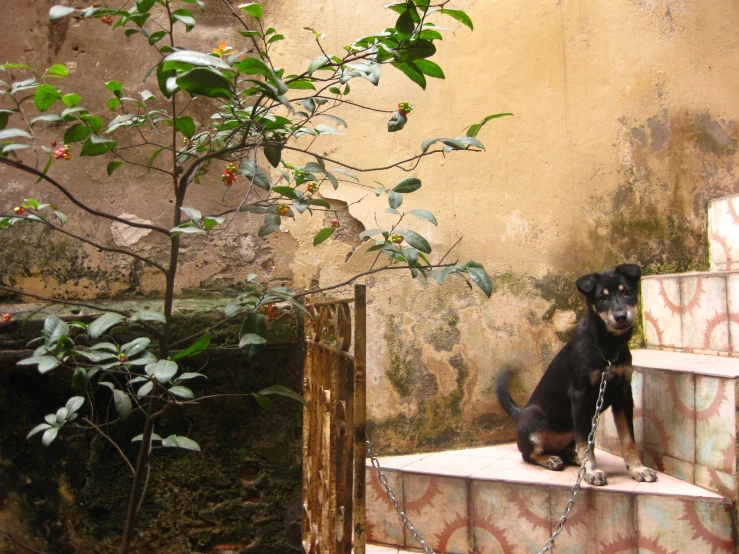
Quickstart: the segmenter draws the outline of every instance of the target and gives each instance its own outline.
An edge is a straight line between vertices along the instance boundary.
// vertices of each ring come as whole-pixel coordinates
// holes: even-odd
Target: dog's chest
[[[630,383],[633,369],[632,365],[623,365],[613,365],[608,372],[606,379],[609,383],[615,380],[622,380],[624,379]],[[594,369],[589,372],[589,378],[591,385],[595,386],[600,382],[603,369]]]

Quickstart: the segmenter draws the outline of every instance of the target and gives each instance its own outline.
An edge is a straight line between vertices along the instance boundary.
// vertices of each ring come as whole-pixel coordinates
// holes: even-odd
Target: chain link
[[[592,420],[592,424],[590,432],[588,436],[588,443],[580,468],[579,468],[576,481],[572,489],[571,495],[567,503],[563,514],[551,537],[548,539],[543,548],[538,554],[544,554],[549,551],[554,547],[555,540],[562,531],[574,504],[576,497],[580,490],[581,482],[586,472],[586,467],[593,453],[596,432],[599,422],[600,414],[604,401],[604,395],[606,387],[606,381],[607,375],[612,366],[611,361],[607,360],[608,367],[602,372],[599,391],[599,395],[596,404],[595,413]]]
[[[432,548],[425,542],[416,528],[409,520],[389,485],[386,477],[382,471],[378,459],[374,453],[369,439],[366,442],[367,447],[367,451],[371,459],[373,466],[377,472],[379,481],[385,490],[387,495],[401,519],[404,525],[412,534],[415,539],[421,546],[426,554],[435,554]]]
[[[586,467],[593,453],[596,432],[600,417],[600,413],[604,402],[607,375],[612,366],[612,362],[607,360],[608,367],[602,372],[598,397],[590,431],[586,450],[582,462],[578,471],[577,478],[562,516],[552,535],[538,554],[544,554],[553,548],[556,539],[561,532],[574,505],[575,500],[580,490],[582,480],[586,472]],[[400,505],[383,472],[369,440],[366,440],[367,450],[373,466],[377,472],[379,481],[406,528],[410,531],[415,539],[421,546],[426,554],[435,554],[434,550],[425,542],[418,531],[410,521]]]

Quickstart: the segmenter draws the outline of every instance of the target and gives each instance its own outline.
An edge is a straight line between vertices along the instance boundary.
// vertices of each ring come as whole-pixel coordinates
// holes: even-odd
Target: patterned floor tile
[[[647,345],[657,347],[663,346],[670,347],[679,347],[682,339],[681,308],[681,299],[680,282],[678,277],[657,277],[642,279],[642,296],[644,309],[643,314],[644,319],[645,339]]]
[[[701,501],[696,499],[688,499],[642,495],[638,497],[637,503],[639,542],[639,553],[660,553],[675,554],[692,553],[729,554],[733,551],[731,505],[727,503]]]
[[[498,482],[472,481],[472,522],[474,549],[475,554],[512,554],[520,552],[538,552],[551,534],[550,516],[550,501],[548,487],[514,483]]]
[[[370,468],[367,472],[366,503],[366,535],[368,543],[378,543],[401,546],[405,546],[404,527],[385,491],[378,479],[377,472]],[[403,485],[401,473],[394,471],[383,469],[389,485],[402,504],[403,498]]]
[[[472,547],[470,529],[470,520],[468,510],[468,483],[463,479],[405,473],[403,477],[405,508],[406,512],[429,546],[439,553],[468,554]],[[408,546],[413,548],[412,539],[408,536]]]
[[[736,468],[736,457],[735,384],[733,380],[702,376],[696,376],[696,408],[696,464],[720,470],[729,473],[734,473]]]
[[[661,371],[650,371],[645,373],[643,386],[644,406],[643,420],[644,430],[644,448],[654,454],[667,456],[692,463],[695,459],[694,375],[687,373],[681,373]]]
[[[692,275],[680,278],[682,305],[682,347],[688,348],[721,351],[730,351],[726,297],[726,279],[722,276],[713,275],[701,276]]]

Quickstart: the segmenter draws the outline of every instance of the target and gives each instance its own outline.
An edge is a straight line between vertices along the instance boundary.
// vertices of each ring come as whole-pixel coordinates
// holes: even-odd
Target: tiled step
[[[721,494],[734,501],[738,499],[737,466],[737,387],[739,383],[739,359],[704,355],[647,350],[632,351],[634,369],[632,384],[635,408],[634,415],[635,438],[645,464],[690,483],[696,484]],[[620,447],[614,422],[608,409],[601,419],[597,443],[600,448],[620,454]]]
[[[412,522],[435,552],[467,554],[528,554],[538,552],[550,536],[566,505],[577,471],[574,466],[557,473],[523,462],[514,444],[458,451],[380,458],[389,482]],[[608,485],[594,488],[584,483],[563,533],[557,538],[554,553],[620,554],[649,552],[729,554],[734,548],[732,533],[733,505],[721,496],[661,473],[656,483],[637,483],[629,477],[622,459],[605,452],[597,451],[598,466],[608,475]],[[418,549],[389,502],[372,466],[367,466],[367,542],[403,549]]]
[[[722,271],[726,270],[739,269],[739,195],[732,196],[715,199],[710,202],[708,208],[708,222],[710,245],[710,259],[711,269]]]
[[[739,357],[739,271],[708,272],[649,276],[642,278],[643,323],[646,345],[651,348]]]

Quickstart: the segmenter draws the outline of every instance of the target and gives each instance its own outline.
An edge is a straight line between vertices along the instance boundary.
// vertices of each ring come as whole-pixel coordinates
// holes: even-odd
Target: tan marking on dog
[[[620,284],[618,287],[619,292],[620,291],[623,291],[624,290],[624,286]]]
[[[587,442],[576,442],[577,463],[581,466],[585,457],[585,453],[587,449]],[[586,465],[586,471],[591,472],[596,469],[596,461],[595,452],[593,451],[590,456],[587,464]]]
[[[628,424],[626,416],[623,411],[613,412],[614,420],[621,445],[622,455],[626,464],[627,468],[632,469],[642,465],[635,443],[629,432]]]
[[[633,371],[633,367],[630,365],[613,365],[608,373],[606,377],[607,381],[611,381],[616,377],[624,377],[629,383],[631,380]],[[589,372],[589,381],[592,386],[594,386],[600,383],[602,373],[603,369],[594,369]]]
[[[609,295],[610,294],[608,289],[604,288],[602,291],[602,294],[607,295]]]

